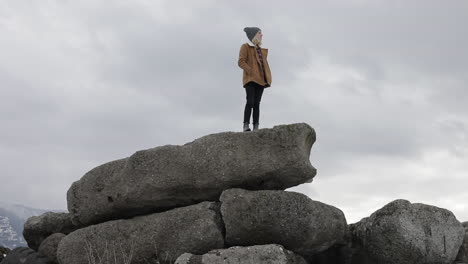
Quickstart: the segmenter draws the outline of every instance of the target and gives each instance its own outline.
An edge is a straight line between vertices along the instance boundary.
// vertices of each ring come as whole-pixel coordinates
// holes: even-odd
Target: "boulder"
[[[31,248],[23,247],[19,247],[14,249],[10,252],[6,256],[1,263],[2,264],[51,264],[48,259],[47,257],[43,256],[32,249]]]
[[[433,206],[416,203],[412,204],[405,200],[395,200],[359,222],[350,226],[353,248],[359,248],[353,256],[353,263],[365,264],[370,263],[388,264],[392,263],[405,264],[421,264],[425,263],[452,264],[463,242],[464,228],[451,211]]]
[[[39,247],[44,239],[55,233],[59,233],[68,234],[80,228],[80,226],[74,225],[72,222],[70,213],[63,213],[47,212],[39,216],[33,216],[28,219],[24,225],[23,235],[28,244],[29,247],[37,251]]]
[[[342,211],[332,206],[312,200],[303,194],[293,192],[269,190],[261,191],[249,191],[241,189],[231,189],[223,192],[220,198],[221,204],[221,213],[226,227],[226,244],[230,246],[244,246],[268,244],[279,244],[290,250],[307,258],[318,252],[324,251],[334,244],[343,240],[347,227],[345,216]]]
[[[38,251],[41,254],[47,257],[51,263],[56,264],[58,264],[57,253],[58,246],[60,242],[66,235],[61,233],[55,233],[45,239],[41,244]]]
[[[210,202],[204,202],[198,204],[143,216],[138,216],[131,219],[116,220],[86,227],[78,230],[63,238],[59,245],[58,252],[59,263],[74,264],[93,263],[100,259],[107,261],[114,258],[131,260],[132,264],[162,263],[173,263],[177,257],[186,252],[197,254],[203,254],[213,249],[224,247],[223,230],[222,222],[219,211],[219,204]]]
[[[181,146],[169,145],[138,151],[129,157],[104,164],[88,172],[78,181],[73,183],[67,194],[68,209],[73,215],[73,220],[77,223],[87,225],[146,214],[198,203],[204,201],[216,201],[222,191],[231,188],[242,188],[256,190],[264,189],[281,190],[311,181],[316,172],[309,159],[311,148],[315,140],[315,131],[306,123],[295,124],[276,126],[271,129],[261,129],[252,133],[227,132],[209,135]]]
[[[270,244],[272,245],[259,245],[247,247],[233,247],[226,249],[221,249],[213,250],[203,255],[195,255],[188,253],[183,254],[176,260],[175,264],[307,264],[307,262],[300,256],[292,252],[285,249],[280,245]]]

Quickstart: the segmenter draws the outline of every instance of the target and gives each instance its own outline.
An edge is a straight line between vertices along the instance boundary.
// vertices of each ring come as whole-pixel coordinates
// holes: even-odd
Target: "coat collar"
[[[246,43],[251,47],[255,47],[255,45],[253,43],[249,42]],[[261,47],[261,49],[267,49],[262,47]]]

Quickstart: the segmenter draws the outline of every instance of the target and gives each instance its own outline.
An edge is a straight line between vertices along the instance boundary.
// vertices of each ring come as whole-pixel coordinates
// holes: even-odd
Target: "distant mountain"
[[[12,205],[0,202],[0,246],[8,247],[12,249],[16,247],[27,246],[22,234],[23,230],[24,224],[29,217],[34,216],[40,215],[48,211],[47,210],[37,209],[32,208],[21,205]]]

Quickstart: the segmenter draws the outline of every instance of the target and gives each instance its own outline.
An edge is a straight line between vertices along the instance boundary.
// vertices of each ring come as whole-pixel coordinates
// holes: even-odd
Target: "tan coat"
[[[243,69],[243,86],[252,81],[266,87],[270,87],[272,80],[271,73],[267,58],[268,54],[268,49],[262,48],[261,49],[262,54],[264,62],[265,71],[266,79],[267,83],[265,83],[264,73],[261,67],[261,63],[255,47],[251,43],[246,43],[241,46],[239,55],[238,64],[241,69]]]

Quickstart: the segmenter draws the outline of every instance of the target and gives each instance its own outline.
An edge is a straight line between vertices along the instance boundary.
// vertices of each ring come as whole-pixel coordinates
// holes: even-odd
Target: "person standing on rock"
[[[246,103],[244,111],[243,132],[251,131],[249,126],[250,122],[250,118],[253,110],[253,130],[259,129],[260,103],[264,89],[271,86],[272,79],[269,65],[267,59],[268,49],[262,48],[262,39],[263,35],[261,29],[257,27],[245,27],[244,30],[250,42],[245,43],[241,46],[239,55],[238,64],[243,71],[243,86],[246,92]]]

